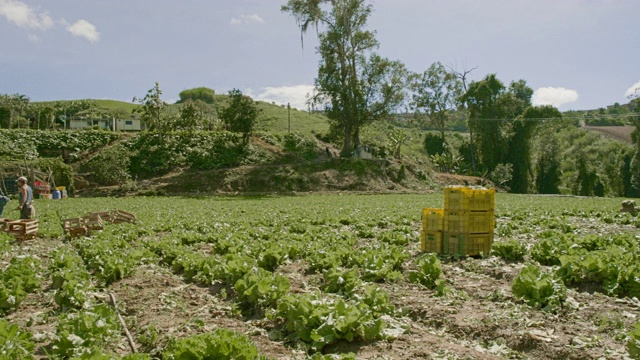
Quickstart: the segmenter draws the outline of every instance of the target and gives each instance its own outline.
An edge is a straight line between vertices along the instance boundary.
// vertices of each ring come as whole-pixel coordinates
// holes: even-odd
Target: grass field
[[[206,352],[213,358],[225,358],[318,359],[472,359],[623,359],[628,357],[627,342],[640,313],[637,259],[640,218],[618,212],[622,199],[533,196],[497,194],[494,253],[482,257],[461,259],[422,254],[419,249],[421,207],[442,207],[442,192],[422,195],[312,195],[293,197],[187,197],[83,198],[36,202],[41,231],[37,240],[17,243],[0,233],[0,347],[11,358],[23,358],[15,343],[39,359],[51,354],[60,358],[101,354],[108,358],[122,358],[132,352],[108,300],[111,293],[139,352],[146,354],[126,357],[168,359]],[[109,224],[89,237],[69,239],[63,235],[60,220],[110,208],[136,213],[138,224]],[[532,266],[543,272],[522,294],[520,286]],[[5,216],[15,218],[17,211],[5,211]]]

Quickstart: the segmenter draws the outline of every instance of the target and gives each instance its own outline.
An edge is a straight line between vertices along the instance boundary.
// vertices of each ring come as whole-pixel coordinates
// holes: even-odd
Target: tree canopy
[[[290,0],[281,10],[295,17],[303,35],[311,25],[317,28],[320,43],[317,50],[321,58],[315,83],[316,93],[312,100],[316,104],[320,104],[324,107],[334,133],[341,134],[343,142],[342,156],[350,156],[353,147],[358,146],[360,142],[360,131],[363,126],[385,117],[395,108],[403,102],[407,71],[402,63],[384,58],[375,53],[378,43],[373,32],[366,29],[367,21],[372,11],[372,6],[363,0]]]
[[[215,91],[209,88],[203,87],[194,88],[185,90],[179,93],[179,100],[175,103],[184,103],[188,100],[195,101],[199,100],[212,106],[215,102]]]

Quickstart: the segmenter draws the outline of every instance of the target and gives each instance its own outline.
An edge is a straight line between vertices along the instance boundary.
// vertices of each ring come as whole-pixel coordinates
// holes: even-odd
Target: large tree
[[[485,170],[491,172],[501,161],[504,156],[505,134],[502,130],[502,122],[498,120],[503,119],[502,110],[500,104],[501,96],[505,90],[504,84],[497,78],[495,74],[490,74],[480,81],[475,81],[470,84],[465,94],[461,97],[461,101],[467,105],[469,112],[469,117],[468,122],[469,128],[473,135],[470,140],[473,142],[475,151],[479,153],[477,157]]]
[[[317,77],[315,81],[316,94],[312,102],[324,104],[333,131],[339,131],[343,138],[342,156],[349,156],[353,146],[358,146],[360,141],[360,129],[371,122],[383,118],[404,101],[404,89],[407,73],[403,64],[380,57],[373,51],[379,46],[374,33],[366,29],[367,20],[372,11],[372,7],[366,0],[290,0],[281,10],[295,17],[303,35],[310,26],[315,26],[318,31],[319,43],[317,50],[321,58]]]
[[[169,127],[170,120],[165,111],[168,105],[161,97],[162,92],[157,81],[153,88],[148,90],[147,94],[141,99],[134,97],[132,102],[137,102],[143,106],[133,109],[134,113],[140,114],[142,122],[143,122],[148,130],[153,131],[157,131],[162,137],[162,134],[170,130]]]
[[[435,62],[424,73],[415,75],[411,83],[412,95],[411,105],[417,115],[426,115],[433,126],[440,132],[443,145],[445,141],[445,129],[451,113],[457,109],[459,105],[458,99],[462,93],[463,83],[453,71],[448,71],[446,67],[439,62]]]
[[[531,163],[531,151],[532,139],[538,127],[543,119],[561,118],[562,114],[554,107],[549,105],[543,106],[530,106],[525,109],[524,112],[511,122],[511,134],[509,142],[508,162],[514,165],[510,187],[511,192],[520,193],[528,193],[533,177],[533,171]],[[552,159],[544,159],[548,164],[542,164],[544,171],[555,171],[550,164]],[[550,156],[554,153],[550,151],[545,156]],[[548,192],[553,186],[543,189]],[[555,184],[555,180],[548,183]],[[549,142],[551,148],[554,145]]]

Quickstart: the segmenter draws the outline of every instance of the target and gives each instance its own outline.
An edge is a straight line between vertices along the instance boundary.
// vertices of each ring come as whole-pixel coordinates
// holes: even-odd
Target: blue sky
[[[305,95],[310,91],[317,71],[318,57],[315,52],[315,31],[309,31],[301,48],[300,33],[294,19],[279,10],[286,0],[109,0],[0,0],[0,94],[25,94],[33,101],[92,98],[130,101],[134,96],[141,97],[158,81],[165,101],[174,102],[181,90],[202,86],[211,88],[222,94],[236,87],[257,99],[304,108]],[[376,31],[381,55],[405,63],[413,72],[423,72],[436,60],[460,70],[476,68],[469,77],[474,81],[494,72],[505,84],[523,78],[535,91],[534,102],[554,104],[562,110],[591,109],[628,101],[625,97],[640,85],[640,0],[376,0],[368,28]]]

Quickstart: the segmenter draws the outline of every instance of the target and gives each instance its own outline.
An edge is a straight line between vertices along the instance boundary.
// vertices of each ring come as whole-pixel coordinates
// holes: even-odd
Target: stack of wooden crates
[[[422,226],[421,247],[422,251],[459,256],[472,256],[489,253],[494,239],[494,229],[495,189],[461,187],[446,187],[444,191],[444,208],[424,208],[422,214]]]

